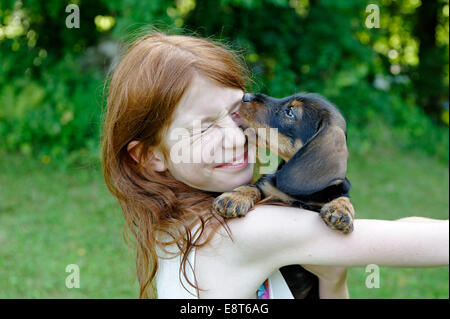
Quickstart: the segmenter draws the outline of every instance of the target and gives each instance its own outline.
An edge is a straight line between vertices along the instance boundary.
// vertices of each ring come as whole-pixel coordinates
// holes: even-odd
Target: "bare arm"
[[[376,264],[380,266],[413,267],[427,267],[449,265],[449,227],[448,220],[431,222],[418,220],[404,220],[392,221],[359,219],[355,220],[353,234],[346,235],[330,230],[322,221],[316,213],[295,208],[271,206],[261,206],[252,211],[243,219],[237,221],[232,233],[237,236],[235,241],[245,243],[246,257],[267,262],[273,267],[278,267],[290,264],[305,264],[329,266],[365,266],[369,264]]]
[[[221,230],[215,235],[211,243],[197,250],[195,267],[199,284],[209,290],[201,293],[201,298],[222,298],[232,296],[239,298],[250,298],[262,282],[274,271],[284,265],[296,264],[307,265],[308,270],[319,271],[319,286],[321,298],[347,298],[348,294],[345,282],[345,268],[338,267],[365,266],[372,263],[381,266],[414,267],[427,267],[449,265],[449,226],[448,221],[412,219],[393,221],[356,219],[353,233],[345,235],[329,229],[323,222],[317,213],[296,208],[266,205],[255,208],[243,218],[230,219],[228,223],[232,233],[233,241]],[[330,273],[324,266],[336,266],[337,274]]]
[[[301,265],[308,270],[316,275],[319,279],[319,290],[320,298],[330,298],[334,299],[339,298],[339,299],[343,298],[348,299],[349,297],[348,289],[346,283],[347,271],[347,267],[331,266],[309,265]],[[433,222],[438,223],[442,222],[441,220],[431,219],[432,218],[418,217],[415,216],[411,217],[407,217],[399,219],[397,221],[408,222]]]

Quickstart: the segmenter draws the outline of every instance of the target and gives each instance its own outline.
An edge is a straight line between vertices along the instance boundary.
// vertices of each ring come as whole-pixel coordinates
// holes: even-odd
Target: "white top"
[[[159,265],[156,278],[157,295],[159,299],[196,299],[198,298],[196,290],[187,282],[182,273],[180,273],[181,255],[168,259],[158,258]],[[268,277],[268,286],[270,299],[294,299],[294,298],[283,277],[280,271],[276,270]],[[193,271],[195,264],[195,247],[194,247],[188,257],[186,264],[186,274],[191,282],[195,283]],[[174,245],[166,248],[169,252],[177,252],[178,248]],[[158,250],[158,256],[165,256],[162,251]],[[186,290],[181,283],[182,281]]]

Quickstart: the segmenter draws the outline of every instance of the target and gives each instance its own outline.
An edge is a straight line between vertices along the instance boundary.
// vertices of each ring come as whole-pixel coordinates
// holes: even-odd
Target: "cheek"
[[[175,179],[188,185],[197,188],[201,188],[209,183],[211,174],[207,168],[205,168],[204,164],[200,163],[199,164],[193,163],[181,163],[179,164],[174,164],[169,166],[169,170],[172,175]]]
[[[207,191],[220,192],[225,192],[230,191],[240,186],[250,183],[253,175],[254,163],[249,163],[245,169],[236,172],[211,168],[204,163],[192,164],[181,163],[179,164],[174,164],[169,166],[169,170],[175,179],[188,185],[195,188]]]
[[[206,185],[208,185],[212,174],[212,166],[215,164],[209,164],[212,160],[207,151],[205,147],[200,140],[197,140],[192,143],[190,142],[183,144],[182,152],[177,152],[173,151],[173,154],[177,154],[178,157],[172,155],[169,160],[168,169],[174,178],[192,187],[201,189]],[[183,153],[183,157],[179,155]]]
[[[194,135],[180,135],[169,141],[167,149],[168,157],[168,167],[175,171],[179,171],[179,167],[184,167],[194,164],[208,163],[210,157],[210,153],[217,149],[220,145],[217,137],[210,134]],[[199,167],[191,167],[193,169]]]
[[[194,153],[201,154],[203,163],[211,163],[216,162],[216,164],[220,164],[222,162],[217,162],[219,154],[219,157],[222,151],[222,146],[223,138],[221,130],[216,128],[213,128],[202,137],[201,141],[201,145],[195,145],[194,149]]]
[[[175,179],[192,187],[208,191],[225,192],[249,183],[253,175],[253,171],[254,163],[249,162],[248,166],[244,169],[236,172],[217,169],[213,167],[223,163],[225,154],[222,149],[223,139],[222,132],[218,129],[213,129],[199,138],[197,138],[177,144],[172,144],[168,152],[173,154],[168,159],[168,169]]]

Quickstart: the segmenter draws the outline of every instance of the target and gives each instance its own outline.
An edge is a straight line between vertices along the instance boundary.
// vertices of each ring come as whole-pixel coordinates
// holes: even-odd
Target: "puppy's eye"
[[[295,116],[293,110],[291,106],[289,106],[285,109],[285,113],[287,117],[291,118],[295,118]]]

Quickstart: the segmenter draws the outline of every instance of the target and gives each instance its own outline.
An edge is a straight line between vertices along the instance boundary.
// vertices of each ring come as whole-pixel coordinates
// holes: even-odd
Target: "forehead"
[[[221,86],[213,81],[202,76],[196,74],[193,78],[189,87],[181,98],[174,114],[173,125],[181,126],[184,127],[191,124],[193,120],[200,120],[216,116],[225,109],[229,109],[234,103],[241,101],[243,94],[243,90]]]

